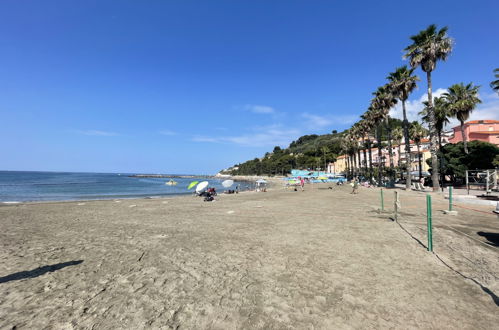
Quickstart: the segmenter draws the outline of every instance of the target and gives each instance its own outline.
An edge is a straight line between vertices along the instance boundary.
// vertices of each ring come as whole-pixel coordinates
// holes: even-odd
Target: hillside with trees
[[[296,140],[291,142],[287,148],[282,148],[277,146],[270,152],[265,153],[262,158],[257,158],[241,163],[222,171],[223,174],[238,175],[285,175],[290,173],[291,169],[315,169],[319,168],[323,170],[327,167],[327,163],[335,161],[337,157],[345,152],[343,142],[348,130],[341,132],[334,130],[329,134],[318,135],[314,134],[301,136]],[[389,124],[392,129],[402,126],[402,121],[397,119],[390,118]],[[385,130],[381,136],[383,141],[388,138]],[[373,144],[374,147],[378,145]]]

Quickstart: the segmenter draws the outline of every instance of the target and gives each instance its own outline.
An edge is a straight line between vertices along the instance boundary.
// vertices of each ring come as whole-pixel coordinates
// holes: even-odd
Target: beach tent
[[[259,185],[265,184],[268,182],[266,180],[260,179],[258,180],[256,180],[256,184]]]

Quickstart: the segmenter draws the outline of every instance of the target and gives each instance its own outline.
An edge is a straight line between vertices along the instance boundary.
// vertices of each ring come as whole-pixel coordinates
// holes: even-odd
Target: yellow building
[[[430,167],[427,163],[427,159],[431,159],[431,154],[429,150],[422,150],[421,153],[421,159],[422,171],[424,172],[428,172]],[[411,171],[419,171],[419,163],[417,151],[415,152],[411,152]]]
[[[338,156],[335,162],[332,162],[328,164],[327,172],[330,173],[340,174],[345,172],[347,167],[347,156],[345,155],[340,155],[342,156]]]

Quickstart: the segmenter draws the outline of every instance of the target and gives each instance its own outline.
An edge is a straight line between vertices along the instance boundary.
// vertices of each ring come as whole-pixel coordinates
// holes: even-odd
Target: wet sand
[[[473,207],[478,210],[458,208],[459,216],[446,216],[437,211],[447,204],[440,195],[434,195],[434,254],[427,251],[419,242],[426,244],[424,194],[413,192],[401,192],[402,210],[400,225],[390,219],[391,213],[378,213],[379,190],[361,188],[359,195],[351,196],[349,186],[328,188],[327,184],[306,186],[306,192],[278,189],[263,193],[247,193],[220,196],[211,204],[194,197],[154,199],[17,204],[0,207],[0,329],[103,329],[118,328],[141,329],[157,328],[164,329],[342,329],[387,328],[482,329],[498,327],[499,321],[498,293],[499,251],[494,242],[494,233],[499,233],[499,220],[487,208]],[[390,210],[393,191],[386,191],[386,207]]]

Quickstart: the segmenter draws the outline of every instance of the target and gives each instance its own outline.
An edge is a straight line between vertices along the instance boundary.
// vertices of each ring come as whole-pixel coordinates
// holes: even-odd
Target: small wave
[[[17,201],[3,201],[5,202],[0,202],[2,204],[18,204],[22,202]]]

